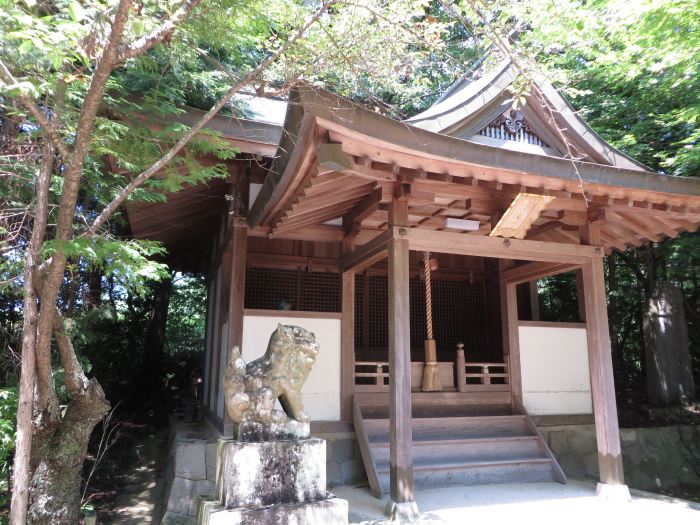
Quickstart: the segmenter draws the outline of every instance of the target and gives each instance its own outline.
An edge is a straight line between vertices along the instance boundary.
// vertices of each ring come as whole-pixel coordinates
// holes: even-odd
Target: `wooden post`
[[[390,240],[388,247],[388,295],[390,400],[389,406],[390,420],[390,495],[386,510],[387,515],[392,519],[403,522],[416,520],[419,515],[414,499],[412,453],[411,390],[409,274],[409,247],[408,240],[401,237],[402,227],[397,237]],[[390,203],[389,216],[390,226],[408,226],[408,208],[406,199],[398,199]]]
[[[231,249],[229,302],[228,321],[228,342],[226,352],[226,364],[234,346],[238,346],[242,350],[242,343],[244,312],[245,282],[247,247],[247,224],[245,220],[240,218],[235,218],[232,228]],[[224,409],[224,433],[230,435],[232,431],[232,422]]]
[[[341,420],[346,421],[352,421],[352,397],[354,388],[355,336],[354,330],[355,304],[355,273],[343,272],[341,278],[342,282],[341,301],[342,299],[341,316]]]
[[[458,343],[456,350],[456,360],[455,364],[456,368],[456,374],[457,392],[466,392],[466,383],[465,362],[464,343]]]
[[[603,264],[603,252],[600,248],[600,256],[591,258],[589,262],[583,264],[581,270],[583,282],[591,385],[596,431],[600,477],[597,492],[602,495],[629,499],[629,492],[624,483],[623,465],[616,404],[610,338],[609,334]],[[600,244],[599,228],[594,224],[590,224],[581,231],[582,242],[596,245]]]
[[[501,306],[501,318],[503,337],[504,361],[508,366],[509,370],[509,381],[513,397],[519,399],[522,403],[522,388],[520,370],[519,338],[518,319],[517,284],[501,280],[500,284],[501,292],[500,300]],[[513,260],[499,260],[499,273],[513,267]]]

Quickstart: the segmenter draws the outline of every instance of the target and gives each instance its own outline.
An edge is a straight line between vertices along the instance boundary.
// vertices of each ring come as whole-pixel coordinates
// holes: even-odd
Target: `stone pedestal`
[[[218,449],[216,499],[202,498],[199,503],[196,522],[201,525],[247,525],[266,523],[304,525],[348,525],[348,506],[346,501],[336,498],[326,490],[325,440],[317,438],[295,441],[240,442],[233,440],[220,440]]]

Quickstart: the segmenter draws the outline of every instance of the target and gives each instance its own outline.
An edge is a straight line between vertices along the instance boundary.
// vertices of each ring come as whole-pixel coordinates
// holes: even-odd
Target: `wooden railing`
[[[458,349],[455,370],[452,369],[452,363],[446,362],[439,363],[440,367],[441,382],[443,389],[461,392],[492,389],[503,390],[503,386],[509,384],[508,363],[484,362],[464,362],[464,352]],[[389,363],[381,361],[355,361],[354,379],[355,391],[360,392],[388,391],[389,385]],[[412,366],[412,381],[414,389],[420,388],[420,381],[422,377],[422,362],[414,362]]]
[[[382,387],[379,389],[383,389],[387,387],[389,383],[389,362],[367,361],[355,361],[354,382],[356,385],[365,386],[373,386]],[[368,380],[362,380],[358,382],[358,378],[371,378]]]
[[[502,363],[492,362],[465,362],[464,348],[462,344],[458,344],[456,352],[456,381],[457,391],[466,393],[468,385],[480,385],[509,384],[509,379],[508,366],[507,362]]]

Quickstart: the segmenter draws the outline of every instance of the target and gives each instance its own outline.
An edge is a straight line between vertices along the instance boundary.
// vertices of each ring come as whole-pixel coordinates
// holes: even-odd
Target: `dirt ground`
[[[117,429],[116,439],[98,465],[88,487],[87,496],[90,505],[94,506],[99,524],[139,525],[144,524],[159,523],[163,511],[162,506],[165,489],[165,467],[168,453],[167,444],[169,430],[166,418],[146,413],[128,414],[115,422]]]

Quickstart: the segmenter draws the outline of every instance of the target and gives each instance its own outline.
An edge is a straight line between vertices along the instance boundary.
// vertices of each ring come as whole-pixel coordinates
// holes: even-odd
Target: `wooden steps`
[[[565,476],[526,412],[514,414],[510,405],[498,405],[473,407],[460,405],[423,406],[413,403],[413,470],[415,487],[422,488],[454,485],[485,484],[508,482],[565,481]],[[389,490],[390,456],[389,423],[387,406],[362,406],[356,402],[354,408],[356,430],[372,493],[378,497]]]

